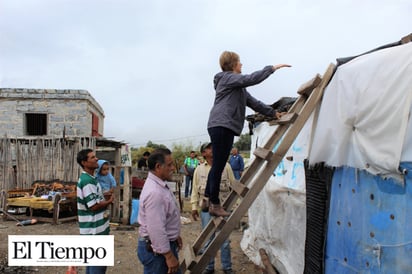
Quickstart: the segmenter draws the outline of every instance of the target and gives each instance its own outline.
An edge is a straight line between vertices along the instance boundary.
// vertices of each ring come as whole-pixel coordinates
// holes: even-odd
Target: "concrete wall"
[[[86,90],[66,90],[44,89],[0,89],[0,136],[26,136],[25,119],[26,113],[36,113],[47,114],[47,136],[62,136],[65,127],[65,136],[90,136],[92,131],[92,112],[99,118],[99,128],[98,132],[103,136],[104,124],[104,113],[102,108]]]

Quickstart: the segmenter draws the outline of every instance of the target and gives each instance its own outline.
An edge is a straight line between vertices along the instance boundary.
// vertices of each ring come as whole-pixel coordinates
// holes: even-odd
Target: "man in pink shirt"
[[[144,266],[144,274],[158,274],[181,273],[179,267],[178,252],[182,247],[182,240],[180,236],[181,225],[180,220],[180,211],[175,197],[167,185],[167,181],[171,181],[174,168],[173,160],[169,149],[158,149],[152,153],[148,159],[148,164],[149,172],[140,196],[138,222],[140,224],[139,231],[138,249],[137,254],[139,259]]]

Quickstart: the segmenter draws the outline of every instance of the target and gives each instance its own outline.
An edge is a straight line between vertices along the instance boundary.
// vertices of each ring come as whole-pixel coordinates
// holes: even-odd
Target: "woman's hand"
[[[287,64],[276,64],[278,65],[273,65],[272,68],[273,71],[275,71],[281,68],[287,67],[291,67],[291,65]]]

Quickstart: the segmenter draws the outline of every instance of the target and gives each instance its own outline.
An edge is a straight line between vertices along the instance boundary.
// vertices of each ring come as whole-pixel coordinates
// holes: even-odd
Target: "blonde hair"
[[[219,62],[221,67],[222,71],[233,71],[234,68],[237,63],[240,59],[239,60],[239,56],[237,53],[228,51],[224,51],[220,56]]]

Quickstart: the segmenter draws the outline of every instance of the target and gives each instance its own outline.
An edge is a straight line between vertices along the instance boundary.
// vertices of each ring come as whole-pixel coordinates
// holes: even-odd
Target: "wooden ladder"
[[[240,180],[233,185],[229,195],[225,200],[222,205],[228,212],[232,211],[230,216],[226,219],[221,217],[214,217],[203,230],[196,240],[193,246],[186,246],[183,257],[180,262],[180,268],[183,274],[187,271],[194,273],[200,273],[207,265],[210,259],[215,256],[221,246],[240,221],[272,175],[275,169],[282,160],[309,117],[321,100],[325,88],[329,82],[335,70],[335,64],[330,64],[327,69],[322,78],[318,74],[311,80],[300,87],[298,91],[299,96],[286,115],[283,116],[278,122],[278,126],[272,135],[263,147],[256,148],[254,152],[255,157],[250,166],[243,174]],[[215,237],[204,247],[214,233]],[[203,249],[201,254],[198,252]]]

